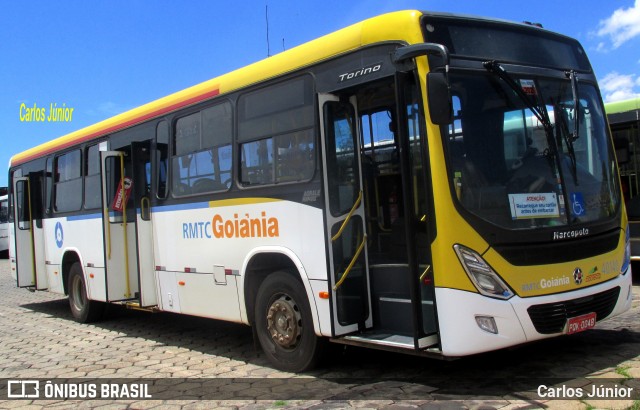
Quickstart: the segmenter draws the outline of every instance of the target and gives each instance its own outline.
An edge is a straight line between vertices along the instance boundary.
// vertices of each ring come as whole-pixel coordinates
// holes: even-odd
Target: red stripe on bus
[[[88,141],[94,138],[114,132],[138,124],[147,120],[170,112],[205,100],[216,96],[220,94],[220,90],[216,89],[209,92],[152,112],[133,119],[90,134],[57,146],[33,154],[16,161],[11,164],[11,166],[17,166],[36,158],[44,156],[56,151],[64,149],[74,145]]]

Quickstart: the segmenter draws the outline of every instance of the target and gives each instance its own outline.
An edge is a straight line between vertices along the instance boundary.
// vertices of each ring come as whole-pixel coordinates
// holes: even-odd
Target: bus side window
[[[14,192],[13,183],[14,179],[22,177],[22,169],[18,168],[10,172],[9,179],[9,186],[10,184],[9,193],[9,198],[8,196],[9,204],[9,222],[14,222],[15,218],[15,214],[16,210],[14,204],[14,196],[17,194]]]
[[[240,182],[244,187],[292,182],[307,181],[312,178],[315,170],[315,150],[313,82],[311,76],[303,76],[279,83],[241,95],[238,101],[238,141],[240,145],[240,170],[239,174]]]
[[[98,144],[88,147],[85,151],[86,158],[85,163],[85,181],[84,204],[85,209],[99,208],[101,205],[101,194],[100,165],[100,158]]]
[[[24,230],[29,230],[31,217],[29,207],[28,188],[27,181],[22,180],[16,183],[16,191],[17,219],[17,225],[19,229]]]
[[[178,119],[175,124],[174,155],[172,159],[173,196],[181,196],[228,190],[230,186],[231,176],[231,157],[229,151],[231,147],[232,129],[232,118],[231,103],[224,102],[195,113]]]
[[[360,190],[359,179],[360,181],[356,149],[356,140],[355,113],[351,105],[338,102],[326,102],[324,108],[324,119],[327,136],[327,149],[326,164],[328,175],[328,184],[331,200],[329,206],[331,214],[337,216],[347,213],[357,200]]]
[[[55,158],[54,165],[54,197],[55,211],[59,212],[76,211],[81,209],[82,203],[82,188],[81,165],[81,150],[74,150]]]

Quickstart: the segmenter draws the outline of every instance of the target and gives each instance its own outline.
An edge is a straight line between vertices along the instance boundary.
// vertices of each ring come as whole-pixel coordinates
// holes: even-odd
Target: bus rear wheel
[[[102,318],[105,308],[105,304],[101,302],[89,300],[87,293],[87,289],[82,269],[79,262],[75,262],[70,269],[68,284],[68,295],[71,312],[75,320],[82,323],[88,323],[96,321]]]
[[[256,333],[261,346],[267,357],[277,369],[292,372],[301,372],[313,368],[316,364],[321,351],[321,340],[315,335],[311,312],[306,293],[302,284],[287,272],[278,271],[268,276],[261,285],[257,293],[255,309],[255,321]]]

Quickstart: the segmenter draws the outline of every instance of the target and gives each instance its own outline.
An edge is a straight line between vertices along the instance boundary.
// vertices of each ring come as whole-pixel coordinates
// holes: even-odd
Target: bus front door
[[[361,172],[358,124],[354,102],[341,101],[338,97],[328,94],[320,94],[319,99],[323,156],[326,162],[324,169],[327,246],[329,252],[331,297],[333,317],[334,336],[337,336],[364,330],[372,326],[370,290],[368,271],[364,203]]]
[[[139,290],[136,237],[136,213],[133,204],[133,185],[134,181],[131,175],[130,153],[122,151],[102,151],[101,156],[102,211],[105,252],[105,258],[107,293],[107,302],[133,300],[139,298]]]

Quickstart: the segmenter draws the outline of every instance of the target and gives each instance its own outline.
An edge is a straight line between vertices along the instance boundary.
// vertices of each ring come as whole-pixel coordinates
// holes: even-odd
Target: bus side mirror
[[[434,124],[441,125],[445,125],[450,124],[453,120],[452,100],[450,94],[448,75],[450,58],[447,47],[441,44],[433,43],[419,43],[400,47],[393,52],[391,56],[392,61],[397,65],[400,71],[407,71],[404,63],[408,60],[421,56],[438,56],[441,60],[436,65],[443,68],[445,72],[432,72],[427,74],[428,103],[431,120]]]
[[[429,114],[432,122],[437,125],[445,125],[450,124],[453,120],[453,115],[452,102],[448,79],[445,72],[429,72],[427,76],[428,104]]]

